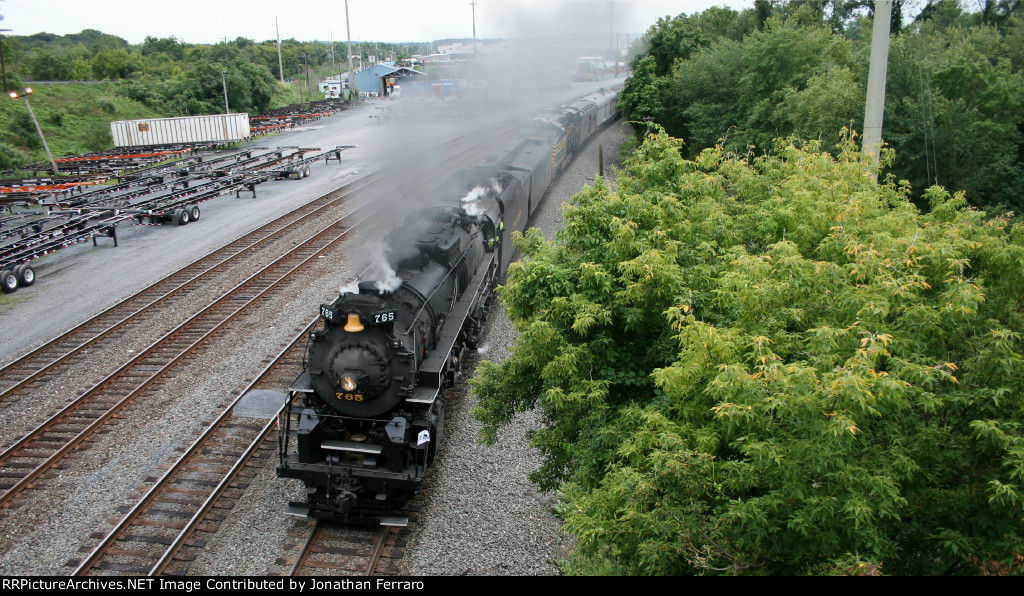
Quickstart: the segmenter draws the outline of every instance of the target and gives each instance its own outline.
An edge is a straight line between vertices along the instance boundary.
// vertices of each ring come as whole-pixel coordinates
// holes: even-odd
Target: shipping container
[[[251,136],[248,113],[229,114],[123,121],[111,122],[111,132],[115,147],[154,145],[172,145],[214,142],[219,143],[235,142]]]
[[[347,88],[347,83],[334,80],[324,80],[319,85],[320,92],[324,93],[325,99],[337,98],[341,97],[343,89]]]
[[[458,94],[459,90],[459,82],[455,80],[444,80],[439,82],[429,81],[412,81],[405,84],[406,86],[407,95],[418,97],[452,97]]]

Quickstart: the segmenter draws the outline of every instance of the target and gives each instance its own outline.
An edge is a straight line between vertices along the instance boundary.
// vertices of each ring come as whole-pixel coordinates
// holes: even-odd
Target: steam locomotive
[[[525,230],[528,220],[549,187],[581,145],[601,126],[616,118],[616,92],[604,89],[543,113],[520,126],[518,143],[504,159],[459,172],[438,190],[439,202],[417,210],[382,240],[384,261],[371,278],[344,289],[332,303],[319,306],[322,325],[310,333],[301,375],[291,384],[281,422],[278,477],[300,479],[306,487],[307,501],[289,503],[286,513],[358,524],[407,525],[400,508],[414,494],[435,457],[444,432],[445,392],[458,379],[464,352],[475,347],[494,291],[513,257],[512,233]]]

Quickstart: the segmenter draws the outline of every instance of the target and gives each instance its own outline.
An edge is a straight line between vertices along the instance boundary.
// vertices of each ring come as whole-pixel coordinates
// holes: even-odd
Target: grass
[[[29,100],[54,159],[113,148],[109,125],[112,121],[170,117],[120,93],[120,83],[116,81],[94,83],[34,84]],[[0,101],[0,170],[14,169],[32,163],[46,164],[49,160],[22,99],[14,101]],[[278,88],[272,104],[273,108],[321,99],[323,95],[318,90],[319,82],[327,75],[310,71],[309,92],[304,89],[305,79],[295,79],[287,83],[277,83]],[[26,170],[28,178],[38,173]]]
[[[17,303],[24,302],[30,298],[24,293],[16,293],[8,294],[0,293],[0,313],[14,307]]]
[[[159,117],[151,108],[118,94],[114,81],[89,84],[36,84],[29,98],[30,104],[54,158],[107,149],[113,145],[109,127],[110,121]],[[19,164],[10,162],[20,158],[21,163],[47,162],[46,154],[24,102],[20,100],[0,102],[0,164],[0,168],[10,168]]]

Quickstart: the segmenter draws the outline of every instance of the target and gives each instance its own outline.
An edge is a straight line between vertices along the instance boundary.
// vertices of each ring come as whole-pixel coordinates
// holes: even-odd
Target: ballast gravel
[[[215,408],[262,368],[261,362],[279,351],[284,343],[351,274],[351,267],[332,272],[326,263],[319,281],[280,300],[277,319],[254,322],[254,333],[247,338],[225,337],[212,352],[231,356],[187,365],[194,381],[175,388],[166,405],[179,415],[168,417],[161,426],[123,424],[96,439],[88,448],[96,453],[83,470],[58,470],[45,485],[67,499],[69,508],[59,512],[42,500],[0,513],[0,575],[68,575],[74,570],[74,558],[84,556],[138,495],[139,479],[125,470],[149,469],[156,477],[184,445],[209,421]],[[404,537],[402,556],[390,562],[393,571],[410,576],[463,575],[555,575],[571,544],[571,538],[564,535],[553,512],[554,496],[539,493],[527,477],[539,464],[539,454],[528,445],[526,433],[540,424],[537,413],[524,414],[501,432],[496,446],[478,443],[479,424],[469,414],[476,401],[466,383],[459,383],[447,415],[445,436],[437,459],[416,503],[419,509]],[[275,575],[288,572],[288,558],[304,538],[304,522],[282,514],[288,500],[303,500],[301,484],[275,478],[276,452],[263,458],[243,494],[214,532],[202,536],[204,546],[190,551],[196,558],[187,566],[188,575]],[[562,225],[560,205],[596,177],[599,150],[603,150],[606,179],[611,180],[619,146],[628,134],[627,125],[618,120],[591,139],[551,189],[529,224],[552,236]],[[473,356],[469,365],[482,359],[499,360],[507,356],[516,336],[499,303],[494,303],[480,347],[487,352]],[[325,185],[335,183],[345,175],[340,166],[321,181]],[[61,266],[76,266],[61,257],[48,272],[56,277]],[[43,308],[50,308],[52,297],[35,296]],[[206,403],[205,412],[188,409],[189,403]],[[247,345],[247,351],[231,353],[230,345]],[[125,285],[140,287],[140,280],[125,277]],[[139,432],[151,433],[148,441],[139,441]],[[11,357],[18,349],[0,349]]]
[[[562,532],[553,511],[555,496],[539,493],[527,476],[540,465],[540,453],[528,445],[527,431],[541,427],[540,414],[534,411],[518,416],[512,424],[501,430],[495,446],[482,445],[478,439],[481,426],[469,413],[477,400],[463,383],[450,417],[446,419],[446,435],[438,461],[423,488],[424,502],[417,524],[413,528],[401,570],[407,575],[558,575],[560,561],[565,559],[572,540]],[[550,190],[528,225],[541,229],[550,240],[563,225],[560,206],[588,184],[593,184],[599,161],[599,148],[603,150],[606,180],[614,181],[609,166],[617,163],[617,150],[628,134],[621,121],[616,121],[591,140]],[[509,355],[517,334],[505,316],[504,309],[496,302],[489,317],[482,345],[487,351],[475,357],[499,362]]]
[[[439,454],[422,488],[401,558],[392,561],[392,568],[403,576],[512,575],[524,576],[560,574],[559,562],[565,559],[573,540],[562,532],[553,510],[555,495],[540,493],[527,477],[540,463],[539,453],[528,445],[527,431],[539,427],[540,419],[536,411],[523,414],[500,432],[498,443],[489,447],[478,442],[480,424],[470,415],[476,399],[463,381],[450,394],[445,433]],[[261,471],[189,569],[193,575],[247,574],[286,574],[290,561],[282,560],[304,539],[305,525],[280,513],[288,500],[303,500],[303,490],[299,482],[276,479],[272,460]],[[552,188],[529,223],[551,238],[562,226],[561,205],[588,184],[593,184],[601,150],[603,154],[607,180],[614,182],[611,165],[617,165],[617,150],[628,134],[627,125],[617,120],[590,141]],[[488,317],[480,353],[473,356],[470,366],[484,358],[499,361],[508,355],[517,335],[496,301]]]

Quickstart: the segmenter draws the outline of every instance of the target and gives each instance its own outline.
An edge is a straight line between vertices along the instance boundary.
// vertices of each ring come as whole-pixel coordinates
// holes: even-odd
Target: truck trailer
[[[193,143],[229,143],[239,141],[250,136],[249,118],[247,113],[234,113],[199,116],[122,121],[111,122],[111,132],[115,147],[188,144]]]

